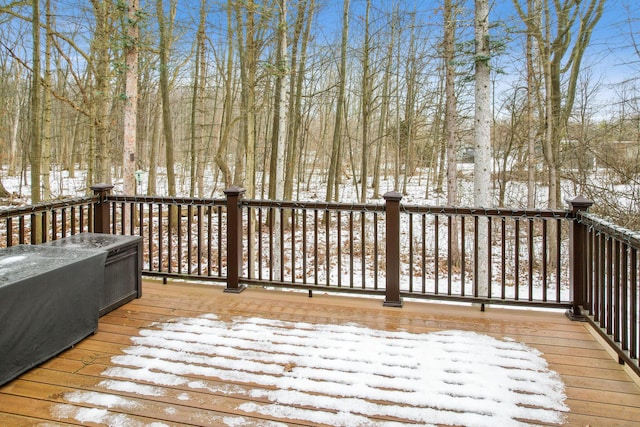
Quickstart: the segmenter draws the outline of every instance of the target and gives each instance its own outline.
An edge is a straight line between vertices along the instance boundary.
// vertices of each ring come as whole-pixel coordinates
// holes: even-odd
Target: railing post
[[[242,209],[240,205],[240,201],[246,189],[233,186],[223,192],[226,194],[227,218],[227,286],[223,292],[240,293],[245,289],[247,285],[239,285],[239,279],[242,273]]]
[[[587,231],[584,225],[579,223],[576,218],[576,213],[580,211],[587,211],[589,207],[593,205],[593,202],[581,196],[579,196],[571,200],[567,200],[572,216],[572,221],[570,227],[569,262],[571,308],[567,310],[565,314],[572,320],[577,321],[584,321],[585,319],[581,308],[585,303],[587,264],[592,261],[588,259],[587,242]]]
[[[400,295],[400,201],[403,197],[400,193],[392,191],[384,194],[385,204],[386,230],[386,290],[384,306],[393,307],[402,307],[403,304]]]
[[[114,186],[109,184],[101,183],[90,187],[94,194],[99,196],[98,201],[94,207],[94,232],[97,233],[110,234],[110,204],[105,202],[106,198]]]

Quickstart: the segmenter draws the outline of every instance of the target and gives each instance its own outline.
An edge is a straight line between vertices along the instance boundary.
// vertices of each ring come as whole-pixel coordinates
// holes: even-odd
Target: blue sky
[[[631,40],[630,34],[632,30],[640,34],[640,12],[635,4],[636,0],[607,0],[602,17],[596,26],[590,44],[583,60],[581,69],[593,71],[592,80],[601,82],[601,97],[606,104],[613,95],[613,91],[619,86],[620,82],[640,74],[640,59],[630,46]],[[433,25],[436,32],[432,36],[440,37],[441,14],[442,0],[373,0],[374,7],[391,9],[397,1],[404,10],[415,8],[426,25]],[[340,36],[343,0],[328,0],[320,3],[322,8],[317,14],[317,23],[322,36],[326,37],[328,42],[337,41]],[[517,14],[512,0],[495,0],[491,5],[491,22],[503,21],[508,25],[520,26],[520,19]],[[366,0],[351,0],[351,32],[356,31],[364,11]],[[500,67],[508,67],[513,57],[522,56],[517,52],[521,49],[515,46],[511,52],[511,58],[507,55],[499,59],[502,63]],[[473,0],[465,0],[467,20],[472,17],[474,5]],[[518,76],[506,76],[504,82]],[[357,37],[351,40],[357,43]]]

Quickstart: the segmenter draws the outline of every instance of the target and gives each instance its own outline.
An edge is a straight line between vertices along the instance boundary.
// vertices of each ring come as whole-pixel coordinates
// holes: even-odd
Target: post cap
[[[578,196],[572,199],[567,199],[566,201],[570,207],[573,211],[583,210],[587,210],[588,208],[594,204],[594,202],[582,196]]]
[[[383,196],[384,199],[388,201],[400,201],[403,197],[403,195],[398,192],[394,191],[392,191],[385,193]]]
[[[236,186],[232,186],[227,189],[223,191],[225,195],[229,196],[240,195],[245,193],[247,189]]]
[[[89,188],[95,192],[107,192],[114,188],[115,187],[111,184],[103,183],[97,183]]]

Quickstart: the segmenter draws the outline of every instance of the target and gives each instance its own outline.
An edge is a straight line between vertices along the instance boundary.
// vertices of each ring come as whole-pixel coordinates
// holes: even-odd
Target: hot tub
[[[106,263],[104,269],[105,275],[102,295],[100,305],[100,316],[105,314],[133,299],[141,296],[142,241],[141,236],[132,236],[90,233],[81,233],[46,243],[42,245],[74,249],[103,251],[107,253]]]
[[[106,252],[48,247],[44,245],[19,245],[0,250],[0,385],[10,380],[77,343],[97,329],[99,308],[103,287]]]

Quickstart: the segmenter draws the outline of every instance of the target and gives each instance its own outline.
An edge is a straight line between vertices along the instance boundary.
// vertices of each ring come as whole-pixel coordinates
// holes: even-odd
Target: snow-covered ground
[[[389,426],[410,425],[523,426],[528,422],[561,424],[566,411],[564,386],[557,373],[551,371],[539,352],[509,338],[499,339],[471,332],[451,331],[423,334],[377,330],[353,324],[336,325],[299,323],[259,318],[239,317],[226,322],[212,314],[196,318],[180,318],[143,329],[122,355],[111,357],[112,366],[102,373],[101,392],[76,391],[63,395],[70,404],[56,404],[51,413],[58,418],[113,425],[136,425],[135,421],[118,412],[139,404],[134,400],[117,396],[117,392],[124,391],[141,396],[156,396],[166,390],[162,386],[172,386],[194,391],[205,390],[241,397],[266,399],[267,403],[241,403],[236,409],[245,413],[338,426]],[[249,425],[243,417],[230,417],[199,420],[210,425]],[[186,404],[193,398],[186,390],[178,398]],[[93,404],[93,409],[77,407],[73,403]],[[381,421],[382,417],[397,417],[398,421]]]
[[[68,171],[53,167],[51,172],[50,187],[53,198],[74,197],[87,194],[88,187],[95,183],[87,182],[86,170],[76,170],[73,178],[69,177]],[[446,194],[427,190],[427,178],[429,170],[415,171],[419,174],[406,179],[406,193],[403,198],[403,203],[438,206],[446,205]],[[9,176],[5,166],[0,169],[0,178],[5,188],[19,200],[28,203],[31,189],[29,171],[21,175]],[[326,186],[323,176],[319,175],[300,185],[294,184],[294,198],[303,201],[324,201]],[[473,164],[459,164],[458,192],[460,199],[459,206],[473,206]],[[510,182],[506,192],[507,206],[521,208],[526,205],[526,183]],[[219,174],[207,167],[204,179],[204,197],[215,198],[224,198],[224,184],[214,179]],[[361,183],[355,183],[352,176],[344,177],[340,187],[340,201],[347,203],[357,202]],[[400,176],[400,183],[398,187],[393,177],[389,175],[380,179],[380,195],[390,191],[401,191],[404,178]],[[158,167],[156,188],[159,196],[167,195],[167,182],[165,170]],[[187,196],[189,192],[189,184],[186,178],[177,177],[177,196]],[[536,190],[537,206],[545,206],[547,188],[539,184]],[[141,180],[137,186],[137,194],[146,194],[148,183],[148,172],[140,174]],[[568,182],[562,189],[562,200],[576,196]],[[262,192],[261,173],[257,173],[257,199],[266,199],[267,195]],[[122,179],[115,178],[112,183],[114,187],[114,193],[122,194]],[[382,197],[372,200],[372,189],[368,189],[368,202],[383,202]],[[177,165],[176,170],[182,170]]]

